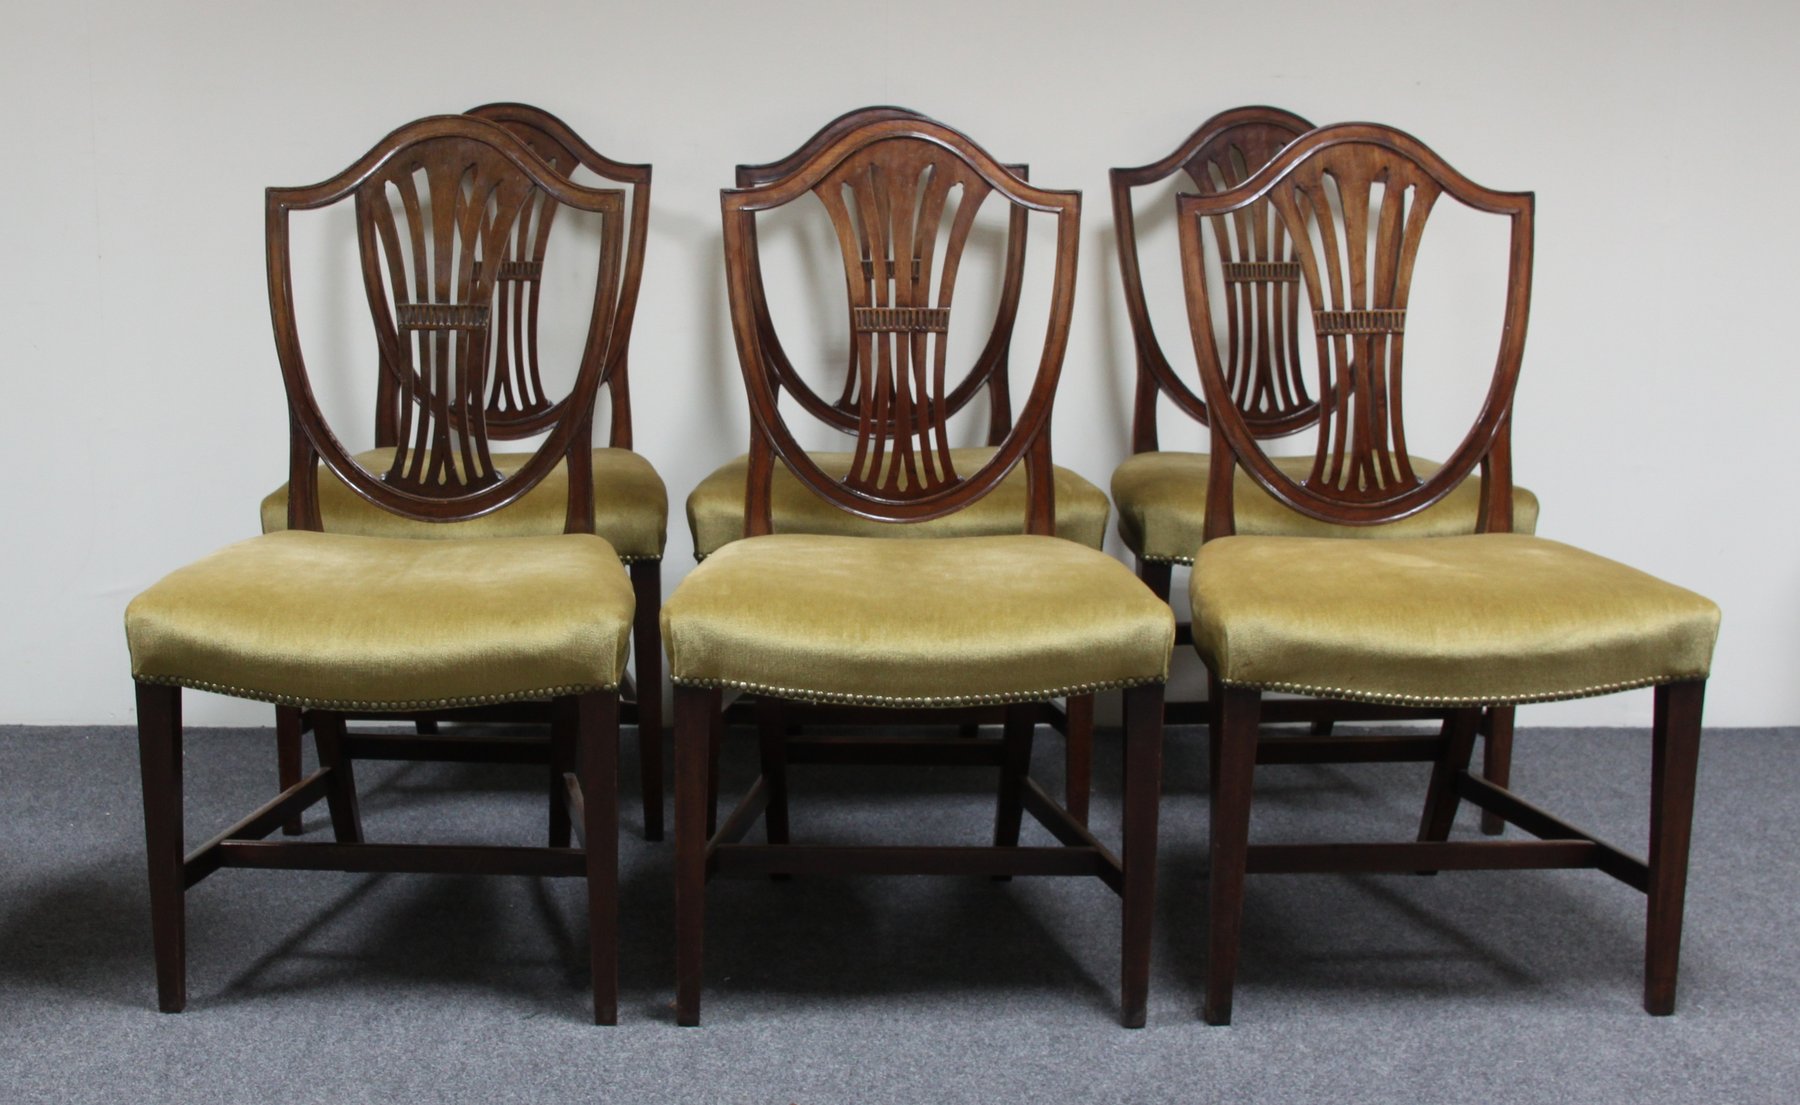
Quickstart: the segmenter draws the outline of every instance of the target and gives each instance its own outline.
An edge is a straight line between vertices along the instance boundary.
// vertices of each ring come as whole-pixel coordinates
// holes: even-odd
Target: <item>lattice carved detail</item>
[[[1303,278],[1300,265],[1294,262],[1252,262],[1248,263],[1226,263],[1221,266],[1223,280],[1228,283],[1247,282],[1298,282]]]
[[[897,501],[926,497],[958,482],[950,455],[946,378],[947,335],[956,274],[976,216],[991,187],[972,169],[928,143],[906,142],[901,150],[872,146],[846,159],[812,188],[832,218],[842,250],[848,287],[852,343],[850,380],[842,403],[857,414],[856,446],[846,484],[859,491]]]
[[[356,197],[365,284],[376,322],[383,366],[398,387],[395,460],[383,480],[426,497],[463,496],[501,481],[490,455],[483,400],[489,367],[494,279],[507,241],[526,209],[545,196],[506,159],[490,147],[467,140],[447,140],[390,162],[359,187]]]
[[[1314,311],[1314,330],[1321,335],[1396,334],[1404,332],[1406,311],[1402,310],[1351,310],[1347,311]]]

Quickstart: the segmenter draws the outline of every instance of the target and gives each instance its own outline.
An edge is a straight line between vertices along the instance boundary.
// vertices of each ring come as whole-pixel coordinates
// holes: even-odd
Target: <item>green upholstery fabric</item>
[[[1069,540],[1028,535],[907,540],[815,535],[772,535],[729,542],[695,569],[661,608],[662,631],[674,683],[762,691],[793,699],[866,705],[963,705],[1023,701],[1166,680],[1174,631],[1172,612],[1119,561]]]
[[[319,485],[322,524],[325,532],[374,537],[439,538],[546,536],[564,533],[568,493],[566,465],[558,465],[544,480],[513,504],[480,518],[448,523],[435,523],[401,517],[368,503],[328,470],[322,470]],[[592,450],[596,532],[612,545],[621,561],[660,560],[666,540],[668,501],[663,481],[644,457],[629,450],[604,448]],[[265,534],[287,529],[288,489],[285,483],[261,502],[261,522]],[[392,463],[394,450],[386,447],[357,454],[358,461],[371,472],[384,472]],[[495,453],[495,464],[503,471],[515,471],[530,459],[530,453]]]
[[[125,612],[133,674],[139,681],[179,685],[290,705],[340,709],[415,710],[541,698],[618,687],[626,661],[634,604],[631,582],[608,543],[589,534],[431,542],[293,531],[268,534],[231,545],[170,574],[135,598]]]
[[[897,525],[864,519],[844,512],[811,492],[777,459],[772,478],[772,519],[775,533],[803,533],[904,538],[931,538],[1023,534],[1028,505],[1027,481],[1023,465],[1014,468],[997,488],[969,507],[945,517],[926,522]],[[708,475],[687,499],[687,511],[697,559],[704,559],[727,543],[742,539],[748,458],[741,455]],[[1103,545],[1110,508],[1102,490],[1072,471],[1058,466],[1055,470],[1056,535],[1096,550]],[[958,473],[972,473],[994,453],[991,447],[952,449],[952,460]],[[816,464],[829,473],[849,473],[851,453],[811,453]]]
[[[1215,539],[1201,547],[1190,585],[1196,651],[1225,684],[1362,701],[1430,706],[1504,704],[1581,697],[1641,686],[1706,677],[1721,615],[1713,602],[1624,565],[1556,542],[1516,533],[1378,541],[1242,536]]]
[[[1210,462],[1208,453],[1148,452],[1131,456],[1115,470],[1110,488],[1119,513],[1119,532],[1127,547],[1141,560],[1190,564],[1203,541]],[[1399,522],[1378,526],[1339,526],[1307,517],[1277,502],[1240,467],[1233,480],[1236,533],[1248,536],[1323,536],[1355,538],[1435,537],[1473,534],[1480,503],[1479,479],[1468,479],[1432,507]],[[1534,534],[1540,506],[1533,492],[1514,486],[1514,533]],[[1312,456],[1273,458],[1280,469],[1298,479],[1311,472]],[[1414,456],[1412,466],[1422,478],[1440,469],[1439,463]]]

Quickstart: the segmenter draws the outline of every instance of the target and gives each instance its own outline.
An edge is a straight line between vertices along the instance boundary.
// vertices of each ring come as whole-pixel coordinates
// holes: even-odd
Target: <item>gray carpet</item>
[[[1654,1020],[1639,1008],[1643,899],[1596,872],[1469,873],[1422,877],[1263,876],[1251,879],[1234,1026],[1199,1023],[1205,755],[1192,730],[1171,733],[1150,1025],[1134,1033],[1116,1027],[1118,904],[1100,885],[1065,880],[821,879],[713,883],[702,1029],[673,1026],[671,847],[645,844],[629,801],[622,849],[623,1005],[618,1028],[587,1025],[583,910],[575,882],[222,871],[190,894],[190,1007],[179,1017],[155,1013],[133,733],[125,729],[0,729],[0,1101],[1151,1102],[1793,1102],[1800,1090],[1800,941],[1795,941],[1800,731],[1735,729],[1707,734],[1678,1015]],[[795,837],[980,841],[992,823],[988,773],[947,769],[885,774],[797,768]],[[371,837],[535,843],[541,830],[540,777],[530,769],[365,764],[361,780]],[[1518,738],[1516,789],[1635,850],[1643,847],[1649,740],[1639,731],[1523,729]],[[1254,835],[1261,839],[1404,836],[1416,822],[1422,767],[1262,768]],[[189,840],[220,827],[269,793],[273,742],[268,732],[200,730],[187,738]],[[1117,739],[1101,739],[1095,825],[1116,840]],[[753,743],[733,737],[726,790],[743,785]],[[1061,745],[1042,737],[1035,766],[1054,793]]]

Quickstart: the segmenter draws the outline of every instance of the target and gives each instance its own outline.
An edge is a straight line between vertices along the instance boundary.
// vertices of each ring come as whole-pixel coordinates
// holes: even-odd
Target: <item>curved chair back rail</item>
[[[1023,280],[1028,212],[1015,207],[1009,220],[1002,279],[993,327],[983,348],[944,398],[948,415],[956,415],[984,388],[989,397],[988,445],[998,445],[1012,426],[1012,408],[1007,368]],[[774,387],[784,388],[814,417],[848,436],[859,433],[859,373],[854,337],[848,352],[844,384],[836,400],[827,400],[802,378],[783,349],[759,282],[753,293],[753,305]],[[791,154],[770,163],[737,166],[736,183],[739,190],[771,185],[792,174],[847,135],[868,124],[890,121],[915,121],[942,125],[909,108],[883,105],[850,110],[827,123]],[[874,260],[862,225],[856,226],[863,270],[872,279]],[[748,247],[756,265],[760,265],[755,223],[748,229]],[[1023,181],[1029,177],[1028,165],[1010,164],[1005,168]],[[856,334],[855,317],[851,318],[850,334]]]
[[[291,415],[289,529],[320,529],[317,462],[322,461],[347,485],[372,504],[402,516],[431,521],[453,521],[485,515],[519,499],[564,460],[582,460],[569,465],[568,532],[594,532],[589,450],[593,403],[607,372],[618,297],[623,218],[623,193],[574,185],[500,125],[465,116],[436,116],[408,124],[389,135],[349,168],[318,185],[268,189],[266,196],[266,241],[271,313]],[[545,439],[517,471],[503,472],[493,463],[487,401],[494,287],[514,242],[545,200],[599,215],[602,233],[595,293],[579,371],[569,394],[553,402]],[[289,231],[290,213],[331,206],[348,198],[355,206],[363,277],[380,350],[381,371],[407,401],[396,401],[393,462],[384,473],[366,471],[328,426],[309,382],[295,319]]]
[[[777,455],[811,491],[850,513],[885,521],[925,520],[951,514],[992,489],[1016,463],[1025,462],[1032,491],[1027,528],[1032,533],[1052,533],[1054,497],[1047,422],[1068,336],[1079,228],[1079,193],[1036,189],[953,129],[922,118],[884,118],[838,135],[782,180],[724,192],[721,196],[732,321],[753,415],[745,535],[770,533],[770,479]],[[954,392],[947,384],[946,344],[959,265],[979,208],[991,194],[1008,204],[1017,242],[1023,240],[1023,221],[1036,211],[1056,218],[1057,249],[1047,331],[1038,370],[1019,417],[997,443],[992,458],[971,474],[954,471],[947,428]],[[762,274],[755,243],[755,216],[811,194],[821,202],[833,223],[845,268],[852,343],[852,402],[825,415],[803,399],[802,408],[855,437],[851,472],[842,478],[824,472],[798,444],[778,404],[777,344],[771,342]]]
[[[1483,496],[1478,528],[1482,533],[1511,531],[1510,409],[1522,355],[1530,299],[1533,229],[1533,194],[1495,191],[1475,184],[1418,141],[1399,130],[1371,124],[1342,124],[1314,130],[1291,143],[1245,182],[1211,195],[1182,195],[1178,201],[1184,280],[1193,342],[1210,411],[1212,450],[1206,524],[1207,539],[1233,533],[1233,474],[1238,465],[1282,504],[1322,522],[1373,526],[1413,515],[1443,498],[1480,466]],[[1510,220],[1509,274],[1502,332],[1492,378],[1476,422],[1440,468],[1424,477],[1413,471],[1406,447],[1402,397],[1403,339],[1414,263],[1433,205],[1445,195],[1472,209]],[[1264,452],[1259,431],[1233,401],[1233,381],[1215,339],[1216,302],[1204,276],[1204,254],[1218,246],[1207,242],[1199,220],[1232,218],[1266,204],[1298,263],[1316,346],[1318,394],[1328,397],[1316,421],[1317,439],[1310,473],[1299,477],[1285,472]],[[1377,187],[1380,206],[1370,210]]]
[[[1258,437],[1279,437],[1300,431],[1315,422],[1320,407],[1308,391],[1299,359],[1297,311],[1299,278],[1292,245],[1281,225],[1260,202],[1215,220],[1223,248],[1214,269],[1227,297],[1225,366],[1232,400]],[[1198,194],[1212,194],[1239,185],[1289,143],[1312,128],[1312,124],[1291,112],[1265,105],[1232,109],[1209,118],[1170,154],[1146,166],[1112,169],[1109,175],[1122,284],[1138,361],[1132,432],[1134,453],[1157,450],[1156,408],[1159,395],[1167,395],[1179,410],[1204,425],[1208,422],[1206,400],[1173,369],[1154,332],[1144,291],[1131,193],[1184,172]]]

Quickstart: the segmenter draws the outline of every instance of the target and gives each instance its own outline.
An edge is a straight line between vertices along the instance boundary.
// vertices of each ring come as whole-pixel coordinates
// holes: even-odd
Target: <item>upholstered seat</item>
[[[805,488],[784,465],[775,465],[771,490],[774,532],[910,538],[979,536],[1024,533],[1029,489],[1023,467],[1015,468],[992,492],[958,513],[932,521],[899,526],[869,520],[840,510]],[[687,510],[697,559],[704,559],[727,543],[741,538],[744,531],[744,497],[749,458],[741,455],[708,475],[688,497]],[[1103,545],[1110,509],[1107,497],[1099,488],[1069,469],[1055,468],[1056,530],[1058,536],[1097,550]],[[994,452],[989,447],[951,449],[952,460],[959,474],[975,472]],[[809,454],[826,472],[848,473],[853,458],[851,453],[826,452]]]
[[[1327,538],[1223,537],[1200,548],[1191,584],[1196,650],[1223,684],[1354,700],[1429,706],[1469,706],[1544,701],[1707,677],[1720,614],[1714,602],[1625,565],[1554,541],[1514,533],[1343,543]]]
[[[426,541],[288,530],[238,542],[172,573],[135,598],[125,613],[133,676],[140,682],[191,687],[287,705],[336,710],[410,710],[516,701],[616,689],[623,673],[634,606],[632,588],[611,547],[597,536],[568,534],[473,541]]]
[[[1209,454],[1165,451],[1137,453],[1116,468],[1110,488],[1119,513],[1118,531],[1125,544],[1141,561],[1191,564],[1203,540],[1210,468]],[[1474,534],[1480,502],[1479,482],[1471,481],[1458,486],[1440,502],[1406,519],[1378,527],[1337,525],[1310,518],[1280,504],[1241,468],[1235,473],[1234,510],[1238,535],[1361,538],[1437,537]],[[1522,487],[1513,488],[1514,532],[1534,533],[1540,506],[1535,495]],[[1312,456],[1271,457],[1277,467],[1297,479],[1305,478],[1314,462]],[[1410,461],[1421,479],[1439,470],[1438,463],[1414,456]]]
[[[1027,535],[908,541],[796,534],[749,538],[726,545],[691,573],[661,611],[672,681],[684,686],[730,687],[778,694],[787,699],[869,705],[963,705],[1034,701],[1054,696],[1163,681],[1175,632],[1172,613],[1117,560],[1071,541]]]
[[[511,505],[481,517],[444,524],[402,517],[370,504],[326,469],[320,471],[319,494],[323,528],[326,532],[376,537],[447,538],[550,536],[564,532],[568,491],[566,465],[559,463],[540,483]],[[664,484],[647,459],[631,450],[616,448],[592,449],[595,527],[624,563],[660,560],[666,540],[668,501]],[[265,534],[286,529],[288,489],[285,483],[261,502],[261,522]],[[392,465],[394,448],[379,448],[357,454],[356,459],[368,471],[383,472]],[[515,471],[529,459],[530,453],[495,453],[494,461],[502,473]]]

